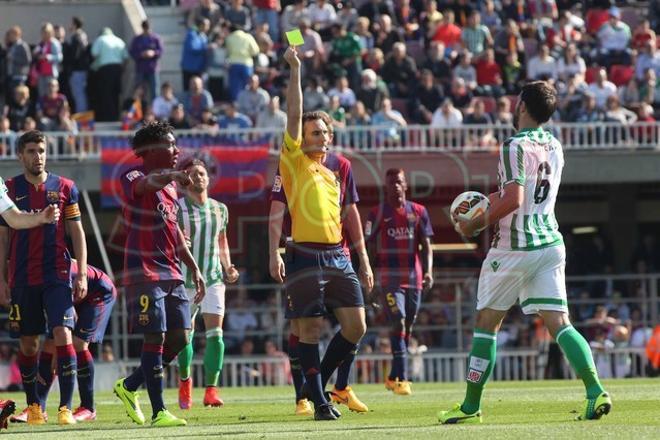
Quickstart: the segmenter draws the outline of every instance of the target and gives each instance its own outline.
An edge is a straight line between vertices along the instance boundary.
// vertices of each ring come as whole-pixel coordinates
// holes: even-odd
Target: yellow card
[[[304,44],[304,39],[300,30],[301,29],[294,29],[286,32],[286,36],[288,41],[291,46],[299,46]]]

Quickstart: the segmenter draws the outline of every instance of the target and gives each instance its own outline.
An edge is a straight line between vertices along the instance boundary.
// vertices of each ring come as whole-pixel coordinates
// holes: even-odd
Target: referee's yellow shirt
[[[292,222],[292,240],[299,243],[306,242],[329,244],[339,244],[342,240],[342,233],[340,195],[340,183],[337,176],[329,169],[308,157],[301,149],[302,139],[293,140],[288,132],[284,134],[284,143],[280,157],[279,168]]]

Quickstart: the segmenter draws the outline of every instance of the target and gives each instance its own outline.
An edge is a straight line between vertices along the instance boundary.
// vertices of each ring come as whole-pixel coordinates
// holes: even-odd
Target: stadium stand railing
[[[501,125],[464,125],[454,128],[437,128],[424,125],[412,125],[405,127],[363,126],[350,126],[336,130],[335,145],[365,153],[386,151],[401,152],[453,151],[459,150],[490,151],[496,150],[499,144],[514,133],[513,127]],[[626,125],[615,122],[593,123],[556,123],[547,127],[562,143],[565,150],[614,150],[657,149],[660,144],[660,122],[638,122]],[[115,148],[127,145],[132,131],[104,131],[79,132],[78,134],[55,132],[48,132],[50,160],[100,160],[102,148]],[[267,143],[273,153],[279,152],[283,132],[277,129],[249,128],[245,129],[219,130],[215,132],[195,130],[177,130],[177,137],[180,143],[192,146],[198,145],[229,144],[236,145],[260,142]],[[8,160],[16,158],[16,135],[0,135],[0,159]]]

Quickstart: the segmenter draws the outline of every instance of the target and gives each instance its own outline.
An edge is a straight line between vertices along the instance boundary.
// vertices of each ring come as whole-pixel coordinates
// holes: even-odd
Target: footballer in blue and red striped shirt
[[[400,169],[391,169],[386,172],[385,201],[371,210],[365,224],[365,235],[376,271],[381,293],[385,294],[385,310],[392,325],[391,334],[391,341],[393,357],[392,369],[386,382],[386,387],[398,394],[410,394],[410,385],[407,375],[407,347],[413,325],[418,313],[422,290],[430,289],[433,283],[432,272],[433,258],[430,242],[433,232],[427,209],[422,205],[406,200],[407,183],[404,171]]]
[[[75,351],[71,341],[71,331],[74,326],[73,300],[84,298],[87,292],[86,242],[78,203],[79,193],[73,181],[46,171],[47,140],[44,134],[35,130],[24,133],[19,139],[17,147],[19,160],[23,167],[23,174],[7,180],[8,195],[20,211],[41,212],[51,205],[56,205],[64,214],[57,222],[27,230],[11,230],[9,238],[7,227],[1,228],[0,247],[4,253],[0,258],[0,272],[4,272],[4,260],[9,257],[9,283],[11,290],[10,331],[21,339],[19,362],[28,405],[38,405],[38,398],[36,390],[37,358],[39,335],[45,332],[47,324],[54,336],[58,357],[58,374],[61,393],[58,418],[61,425],[75,423],[71,410],[71,403],[77,366]],[[66,246],[66,232],[68,228],[74,252],[79,261],[80,269],[72,284],[70,277],[71,256]],[[40,418],[35,406],[34,417]],[[9,256],[6,252],[9,239]],[[0,283],[5,289],[6,283]],[[0,225],[5,226],[4,220]]]
[[[186,424],[185,420],[177,418],[166,410],[162,397],[163,389],[163,364],[168,364],[187,343],[191,326],[190,306],[180,267],[181,260],[191,270],[196,288],[195,303],[200,302],[205,293],[204,281],[197,265],[185,244],[185,239],[177,223],[177,185],[187,186],[192,182],[186,171],[176,171],[179,150],[171,127],[166,123],[156,122],[146,125],[135,133],[132,142],[134,152],[142,161],[142,166],[127,171],[120,178],[123,191],[122,208],[127,235],[125,249],[123,282],[126,289],[130,330],[145,334],[140,368],[127,378],[118,380],[113,389],[124,404],[128,414],[136,423],[144,424],[144,416],[139,408],[135,391],[145,381],[152,406],[152,426],[181,426]]]

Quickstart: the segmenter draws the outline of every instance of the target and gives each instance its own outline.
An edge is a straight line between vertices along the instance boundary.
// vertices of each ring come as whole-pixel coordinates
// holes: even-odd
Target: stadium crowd
[[[458,127],[471,124],[510,124],[515,97],[525,80],[548,79],[556,85],[561,99],[554,121],[593,123],[607,121],[626,125],[638,121],[655,121],[660,114],[660,53],[655,32],[660,25],[658,1],[644,2],[649,13],[642,16],[636,8],[606,0],[579,2],[547,0],[538,1],[334,0],[234,0],[226,2],[203,0],[182,2],[187,27],[180,62],[184,92],[176,97],[173,85],[159,82],[159,60],[167,49],[145,20],[142,33],[126,43],[106,27],[95,39],[86,35],[82,19],[74,17],[68,26],[43,24],[41,42],[24,42],[20,25],[8,30],[0,50],[1,99],[4,103],[0,134],[23,131],[35,126],[45,130],[76,131],[74,114],[94,109],[96,121],[120,121],[126,129],[154,119],[168,119],[177,128],[196,128],[217,132],[220,128],[284,127],[286,116],[282,110],[286,72],[279,55],[286,46],[284,31],[299,27],[305,40],[302,46],[305,110],[327,110],[338,127],[376,125],[396,129],[413,123],[439,127]],[[122,88],[121,73],[130,57],[134,62],[134,84]],[[493,143],[492,135],[484,131],[480,143]],[[120,103],[121,88],[133,93]]]

